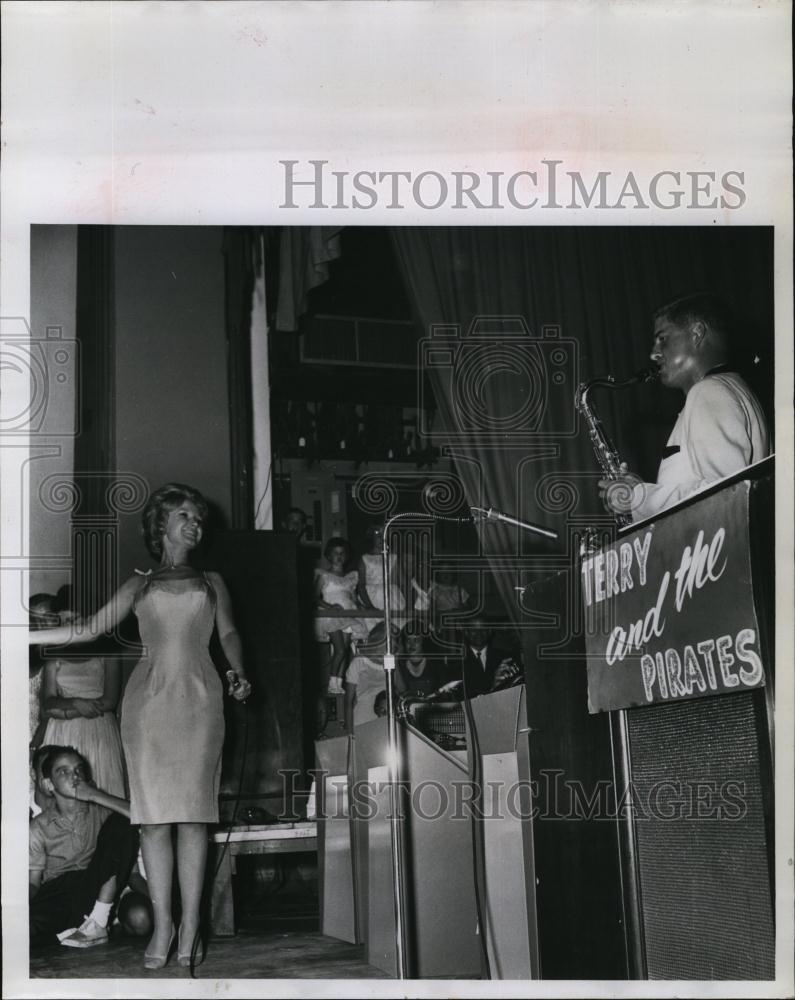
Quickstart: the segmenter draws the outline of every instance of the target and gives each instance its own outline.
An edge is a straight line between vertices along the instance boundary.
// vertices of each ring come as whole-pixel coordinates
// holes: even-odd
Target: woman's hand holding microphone
[[[226,677],[229,683],[228,694],[237,701],[244,702],[251,692],[251,683],[245,678],[241,678],[236,671],[230,669],[226,673]]]

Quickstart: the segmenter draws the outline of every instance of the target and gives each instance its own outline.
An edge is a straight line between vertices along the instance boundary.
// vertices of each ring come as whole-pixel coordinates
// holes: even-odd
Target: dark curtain
[[[281,231],[279,254],[279,274],[275,328],[282,331],[297,331],[300,317],[307,309],[308,293],[328,279],[330,263],[340,256],[340,234],[342,227],[326,227],[283,227]]]
[[[709,289],[726,297],[737,311],[742,344],[759,358],[750,375],[768,408],[772,394],[773,300],[772,229],[687,227],[647,228],[439,228],[392,228],[394,246],[425,337],[424,362],[469,504],[488,505],[559,531],[558,543],[492,524],[480,528],[481,540],[508,612],[517,613],[514,587],[528,582],[515,557],[532,554],[535,570],[568,560],[584,523],[611,522],[599,503],[596,483],[599,473],[587,433],[575,418],[573,400],[577,382],[608,372],[620,379],[649,364],[652,311],[668,299],[691,290]],[[682,401],[682,395],[653,385],[617,391],[601,390],[592,400],[625,461],[645,479],[654,479],[660,453]],[[458,352],[433,351],[433,324],[454,324],[462,341]],[[523,320],[530,337],[516,339]]]

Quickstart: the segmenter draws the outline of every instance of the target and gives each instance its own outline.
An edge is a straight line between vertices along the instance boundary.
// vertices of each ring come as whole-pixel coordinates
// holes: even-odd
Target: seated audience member
[[[305,540],[307,525],[307,515],[301,508],[295,507],[291,507],[282,523],[282,529],[295,535],[299,544]]]
[[[431,613],[436,616],[443,612],[454,611],[468,607],[470,600],[470,595],[460,584],[455,572],[447,570],[441,570],[435,574],[434,579],[427,591],[430,603]]]
[[[384,574],[382,548],[384,536],[384,526],[372,523],[366,531],[367,552],[363,553],[359,561],[358,570],[359,576],[358,595],[363,608],[385,610]],[[389,590],[388,590],[390,609],[394,613],[402,611],[407,607],[406,599],[400,584],[400,579],[405,568],[399,565],[397,554],[393,552],[388,556]]]
[[[41,691],[44,674],[44,661],[40,654],[38,647],[31,647],[29,653],[29,746],[31,771],[30,794],[30,806],[33,816],[39,812],[37,785],[33,777],[34,772],[33,759],[36,750],[42,743],[47,720],[41,715]],[[38,593],[31,596],[29,603],[29,622],[31,630],[53,627],[60,622],[56,609],[56,596],[45,593]]]
[[[374,702],[374,713],[376,717],[384,717],[388,714],[387,695],[386,690],[380,690],[376,696]]]
[[[403,626],[400,633],[395,674],[395,690],[398,695],[425,698],[437,691],[441,684],[441,678],[437,665],[429,659],[430,643],[430,635],[427,625],[419,619],[412,619]]]
[[[129,824],[129,803],[93,787],[87,761],[72,748],[55,746],[42,758],[41,769],[43,790],[51,797],[51,802],[30,822],[29,873],[29,923],[31,947],[51,943],[57,935],[65,946],[85,948],[105,943],[108,939],[108,922],[113,905],[126,883],[138,851],[138,831]],[[113,810],[105,821],[98,806]]]
[[[68,657],[50,656],[44,662],[41,690],[41,714],[46,723],[42,741],[47,744],[73,747],[87,760],[96,785],[110,795],[123,799],[126,793],[122,746],[116,712],[121,690],[121,665],[116,657],[97,655],[88,644],[80,656],[79,647],[71,647]],[[78,621],[72,598],[72,588],[67,585],[59,589],[56,607],[61,625]]]
[[[129,935],[149,938],[152,933],[154,926],[153,909],[145,876],[142,856],[139,849],[137,860],[129,877],[127,885],[121,895],[117,910],[117,917],[120,924]]]
[[[516,677],[521,671],[521,667],[516,657],[507,650],[498,648],[494,643],[494,630],[484,618],[478,618],[468,623],[465,629],[461,663],[461,673],[465,698],[470,698],[485,694],[497,689]]]
[[[41,744],[44,727],[41,717],[40,702],[40,693],[43,677],[44,662],[37,647],[31,647],[29,655],[29,746],[34,749]],[[38,593],[31,596],[29,603],[29,622],[31,630],[53,627],[59,623],[59,617],[56,610],[56,596],[45,593]]]
[[[344,684],[345,694],[345,726],[350,734],[356,725],[371,721],[375,716],[374,706],[376,697],[384,688],[385,682],[383,663],[383,657],[386,646],[386,631],[383,621],[377,623],[369,633],[367,640],[359,644],[358,651],[349,664]],[[396,627],[392,626],[393,639],[397,639],[398,631]]]
[[[436,637],[445,642],[454,644],[457,640],[457,631],[451,614],[459,611],[469,610],[472,605],[471,595],[461,585],[455,572],[448,570],[441,570],[436,573],[427,593],[428,606],[434,626]]]
[[[44,761],[53,749],[53,747],[45,744],[38,747],[32,751],[30,770],[31,795],[30,820],[38,815],[53,803],[53,796],[45,787],[42,780],[42,766]]]
[[[629,513],[637,521],[656,514],[709,485],[767,457],[770,451],[769,435],[763,410],[757,398],[740,374],[731,368],[733,321],[725,303],[709,293],[698,293],[677,299],[658,309],[654,316],[654,336],[651,360],[658,366],[660,383],[683,392],[685,400],[671,433],[654,483],[643,483],[623,465],[620,480],[627,489],[616,491],[613,480],[599,480],[600,493],[605,503],[618,513]]]
[[[314,540],[312,536],[313,528],[307,515],[304,510],[298,507],[291,507],[286,516],[281,522],[281,529],[295,536],[298,551],[299,563],[305,563],[311,565],[313,569],[317,567],[326,568],[328,563],[322,554],[319,540]]]
[[[359,573],[352,571],[346,573],[345,569],[350,557],[350,545],[346,539],[334,536],[326,544],[324,554],[329,569],[315,569],[315,595],[318,609],[329,610],[355,610],[358,606],[356,596]],[[315,616],[315,638],[321,642],[329,642],[333,648],[329,667],[330,673],[327,691],[329,695],[343,695],[342,679],[350,656],[351,638],[362,639],[368,635],[368,626],[364,620],[356,618],[345,619]]]

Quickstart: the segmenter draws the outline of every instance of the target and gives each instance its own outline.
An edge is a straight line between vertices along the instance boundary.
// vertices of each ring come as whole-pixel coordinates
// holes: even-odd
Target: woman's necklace
[[[182,569],[187,568],[189,564],[186,562],[176,562],[169,558],[167,561],[161,564],[160,572],[176,571]]]

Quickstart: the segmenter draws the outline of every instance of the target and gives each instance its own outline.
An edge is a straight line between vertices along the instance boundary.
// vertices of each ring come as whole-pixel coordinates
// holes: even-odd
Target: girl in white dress
[[[345,538],[335,537],[329,540],[323,552],[329,567],[315,569],[315,593],[318,608],[353,610],[358,607],[356,595],[359,574],[355,571],[345,573],[345,566],[350,556],[350,546]],[[367,624],[358,618],[329,618],[317,617],[315,621],[315,634],[318,641],[328,641],[333,646],[328,691],[329,695],[343,695],[342,678],[348,662],[351,636],[357,639],[367,637]]]
[[[378,525],[371,525],[365,534],[369,552],[362,555],[359,565],[359,596],[364,607],[383,610],[385,606],[384,593],[382,547],[383,543],[383,528]],[[390,583],[389,595],[391,612],[399,612],[406,609],[406,597],[396,582],[397,572],[397,557],[393,552],[388,555]]]
[[[74,654],[70,657],[47,659],[44,665],[41,692],[41,715],[47,720],[42,743],[50,745],[71,746],[87,759],[97,787],[115,797],[126,798],[122,745],[116,713],[121,691],[121,666],[116,658],[97,656],[75,659]],[[61,621],[65,624],[75,619],[73,609],[63,606],[60,610]]]
[[[44,662],[40,657],[38,649],[31,649],[29,659],[29,749],[30,775],[30,808],[31,818],[42,811],[45,794],[40,786],[33,764],[35,751],[41,746],[47,720],[41,717],[41,690],[44,671]],[[34,630],[58,625],[59,619],[56,610],[56,599],[53,594],[39,593],[30,597],[29,608],[30,627]]]
[[[126,798],[120,734],[115,712],[120,692],[120,669],[118,661],[108,658],[96,657],[86,660],[73,661],[64,659],[48,660],[45,665],[42,690],[43,714],[48,719],[43,741],[47,745],[72,746],[88,760],[94,780],[99,788],[115,797]]]

